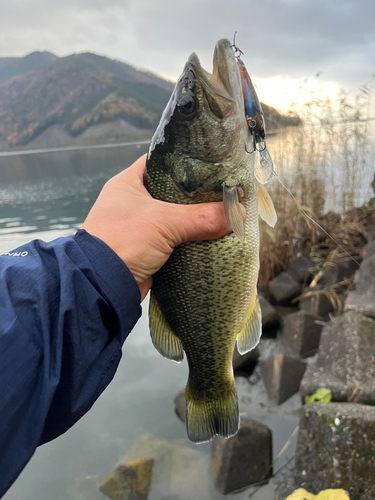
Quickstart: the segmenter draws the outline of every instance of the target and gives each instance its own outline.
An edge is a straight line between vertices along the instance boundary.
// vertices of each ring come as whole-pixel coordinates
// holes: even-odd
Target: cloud
[[[281,75],[296,79],[311,76],[322,70],[322,79],[326,78],[342,85],[360,85],[370,78],[375,71],[375,10],[372,2],[367,0],[256,0],[191,0],[187,2],[167,0],[67,0],[63,2],[54,0],[14,0],[2,4],[0,8],[1,55],[22,55],[35,50],[49,50],[60,55],[83,51],[91,51],[119,59],[169,77],[178,77],[189,54],[193,51],[197,52],[204,66],[210,69],[212,65],[212,55],[215,42],[222,37],[232,38],[234,31],[238,32],[237,43],[245,53],[244,60],[253,76],[264,79]]]

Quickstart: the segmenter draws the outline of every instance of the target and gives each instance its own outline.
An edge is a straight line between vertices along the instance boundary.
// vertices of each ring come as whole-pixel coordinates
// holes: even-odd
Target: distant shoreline
[[[142,141],[136,141],[115,143],[80,146],[66,146],[51,148],[43,148],[37,149],[6,151],[0,152],[0,157],[37,154],[56,152],[81,150],[120,147],[134,145],[142,145],[149,144],[151,140],[144,140]]]

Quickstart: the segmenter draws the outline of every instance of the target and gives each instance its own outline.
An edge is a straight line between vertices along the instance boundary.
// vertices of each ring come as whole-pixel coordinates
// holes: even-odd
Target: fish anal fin
[[[273,228],[277,221],[277,215],[271,198],[265,187],[259,184],[258,191],[258,211],[260,216],[269,226]]]
[[[244,354],[249,351],[255,348],[259,342],[262,330],[261,311],[259,301],[256,295],[255,295],[251,302],[247,318],[243,327],[237,337],[237,348],[240,354]]]
[[[188,385],[186,388],[187,410],[187,417],[186,422],[189,439],[193,442],[198,443],[209,441],[216,435],[226,438],[233,436],[237,433],[239,426],[239,419],[238,400],[236,391],[233,380],[231,387],[226,391],[220,394],[219,399],[208,400],[195,394]]]
[[[244,242],[245,240],[245,226],[240,205],[238,197],[238,186],[231,188],[222,183],[223,191],[223,203],[225,215],[229,226],[239,239]]]
[[[149,323],[151,338],[154,346],[161,355],[169,359],[179,362],[183,361],[183,347],[181,341],[170,328],[164,318],[157,302],[152,292],[151,293],[149,311]]]

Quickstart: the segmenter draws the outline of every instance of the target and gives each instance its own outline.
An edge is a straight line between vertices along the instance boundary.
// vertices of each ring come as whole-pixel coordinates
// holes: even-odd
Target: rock
[[[279,317],[275,309],[263,296],[259,296],[259,301],[261,309],[262,317],[262,326],[263,328],[267,328],[275,325],[280,323]]]
[[[358,255],[352,256],[357,262],[347,257],[347,259],[341,262],[336,262],[331,265],[327,265],[324,269],[323,276],[319,279],[318,283],[323,286],[330,286],[336,284],[353,275],[360,265],[356,263],[360,260]]]
[[[301,292],[302,286],[298,283],[286,272],[282,272],[275,278],[268,283],[268,287],[270,294],[274,301],[278,304],[289,304],[291,300],[297,297]]]
[[[254,421],[241,419],[241,425],[237,434],[229,439],[224,439],[220,437],[215,437],[211,446],[211,455],[213,475],[216,488],[220,493],[225,494],[238,490],[259,482],[264,481],[272,476],[272,433],[269,428],[262,424]]]
[[[277,489],[275,500],[283,500],[297,488],[304,488],[310,492],[317,494],[321,490],[332,488],[341,488],[347,491],[351,499],[370,500],[375,499],[375,408],[367,405],[344,403],[312,403],[306,405],[302,410],[294,467],[283,477]]]
[[[279,405],[285,401],[299,390],[300,382],[304,374],[306,367],[306,365],[303,361],[285,356],[281,354],[276,354],[262,362],[261,369],[263,378],[269,397]]]
[[[101,492],[112,500],[147,500],[151,482],[152,471],[154,459],[150,457],[145,457],[120,465],[112,472],[105,477],[100,484],[99,488]]]
[[[330,316],[334,311],[333,305],[327,296],[324,292],[320,292],[322,285],[318,285],[314,287],[307,289],[312,294],[305,296],[300,299],[300,309],[305,311],[308,314],[319,317],[323,320],[328,320]]]
[[[374,241],[375,239],[375,228],[372,223],[372,225],[371,226],[367,228],[366,237],[368,242]],[[372,198],[373,202],[372,206],[375,206],[375,198]]]
[[[288,306],[277,305],[276,304],[275,309],[282,323],[282,319],[286,316],[288,315],[299,311],[299,307],[297,306]]]
[[[210,498],[210,463],[207,454],[195,448],[185,446],[178,441],[170,441],[145,433],[138,438],[130,449],[121,460],[122,464],[141,456],[149,456],[155,459],[152,476],[152,482],[148,500],[159,500],[163,498],[176,498],[179,500],[191,500],[192,494],[192,477],[199,486],[199,490],[202,498]]]
[[[186,422],[186,412],[187,406],[185,393],[185,389],[181,389],[176,395],[174,399],[175,411],[175,412],[180,419],[184,422]]]
[[[355,284],[356,288],[355,291],[349,292],[345,304],[345,311],[353,311],[365,314],[370,317],[375,318],[375,255],[372,256],[365,259],[362,263],[361,268],[357,272],[355,278]]]
[[[369,241],[369,242],[363,249],[363,261],[367,259],[373,257],[371,256],[375,255],[375,240],[371,240],[373,241]]]
[[[288,346],[293,354],[305,357],[315,354],[319,346],[322,327],[322,321],[317,316],[313,316],[302,310],[301,311],[288,315],[283,319],[282,339]]]
[[[375,321],[361,314],[348,312],[336,317],[322,329],[319,350],[316,361],[308,366],[300,388],[301,394],[304,396],[313,394],[319,388],[326,388],[332,391],[332,401],[353,401],[366,404],[375,404]]]
[[[295,281],[299,283],[308,283],[311,279],[312,275],[309,271],[314,265],[311,259],[305,256],[301,256],[292,260],[289,265],[288,272]]]
[[[259,351],[258,347],[242,355],[238,351],[237,346],[235,346],[233,357],[233,369],[236,371],[246,371],[246,369],[253,369],[257,362],[259,357]]]
[[[270,357],[275,355],[279,355],[290,356],[290,352],[286,345],[277,338],[273,339],[265,338],[261,338],[259,345],[260,356],[259,360],[261,364]]]

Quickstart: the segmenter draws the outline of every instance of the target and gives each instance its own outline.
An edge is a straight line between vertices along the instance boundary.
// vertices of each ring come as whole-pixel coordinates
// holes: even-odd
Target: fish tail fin
[[[188,385],[186,388],[187,410],[187,431],[189,438],[192,442],[199,443],[209,441],[216,435],[226,438],[233,436],[237,433],[239,426],[239,419],[238,400],[236,391],[233,380],[232,387],[217,399],[212,400],[196,397]]]

